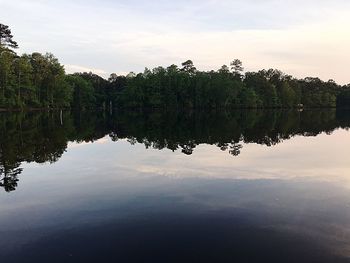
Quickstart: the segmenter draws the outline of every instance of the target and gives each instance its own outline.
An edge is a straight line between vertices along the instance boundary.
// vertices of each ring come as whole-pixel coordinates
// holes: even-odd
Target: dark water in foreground
[[[350,131],[350,113],[345,111],[318,110],[301,112],[257,111],[240,111],[228,113],[151,113],[119,112],[112,115],[85,113],[58,113],[0,114],[0,262],[144,262],[350,262]]]

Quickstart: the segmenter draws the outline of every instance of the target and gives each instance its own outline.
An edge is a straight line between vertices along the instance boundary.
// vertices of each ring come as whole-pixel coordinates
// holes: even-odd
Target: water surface
[[[46,112],[42,113],[4,113],[0,115],[0,250],[1,262],[348,262],[350,257],[350,132],[350,112],[337,110],[310,110],[306,111],[263,111],[148,113],[135,112],[93,113]]]

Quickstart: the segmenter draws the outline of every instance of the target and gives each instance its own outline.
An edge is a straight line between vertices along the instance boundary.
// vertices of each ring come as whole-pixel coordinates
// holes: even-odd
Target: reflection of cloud
[[[104,137],[95,141],[91,142],[69,142],[68,145],[69,148],[75,148],[82,147],[87,145],[98,144],[105,144],[109,142],[110,140],[108,135]]]
[[[161,150],[151,149],[145,150],[143,144],[137,144],[131,147],[124,148],[124,153],[118,156],[118,160],[124,165],[135,172],[135,174],[147,174],[160,175],[168,177],[182,178],[243,179],[247,180],[266,179],[273,179],[290,180],[296,178],[306,180],[314,180],[326,182],[341,182],[345,187],[350,187],[349,166],[347,157],[349,153],[347,145],[349,133],[343,130],[337,130],[330,136],[325,134],[321,134],[315,137],[307,137],[297,136],[280,144],[270,147],[254,144],[244,144],[242,152],[239,156],[232,157],[229,153],[218,149],[217,146],[203,144],[197,146],[193,154],[189,156],[185,155],[179,151]],[[125,144],[129,145],[125,139],[118,141],[119,147],[124,147]],[[133,158],[127,157],[131,155],[135,156]],[[337,155],[333,155],[336,151]]]
[[[89,144],[90,144],[92,143],[82,142],[77,143],[79,142],[69,142],[68,144],[68,148],[72,149],[81,147],[85,146]]]
[[[105,137],[100,139],[96,141],[95,142],[95,143],[100,144],[104,144],[109,142],[110,141],[108,136]]]

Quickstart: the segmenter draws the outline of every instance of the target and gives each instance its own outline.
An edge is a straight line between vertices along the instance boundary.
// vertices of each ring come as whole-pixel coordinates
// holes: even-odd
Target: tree
[[[168,67],[167,68],[167,73],[170,74],[175,74],[179,72],[178,66],[174,64],[173,64]]]
[[[192,61],[193,60],[188,60],[184,62],[183,61],[182,66],[183,66],[181,70],[188,73],[192,74],[196,72],[196,70],[197,70]]]
[[[240,93],[239,96],[239,98],[240,102],[239,107],[246,108],[257,108],[259,104],[257,101],[257,96],[253,89],[249,88],[243,88]]]
[[[30,63],[29,57],[26,55],[22,55],[21,57],[17,57],[15,60],[15,68],[14,72],[16,77],[16,83],[17,105],[19,105],[22,107],[26,105],[26,104],[30,104],[31,97],[30,96],[30,92],[31,94],[33,88],[31,79],[32,71],[32,67]]]
[[[338,94],[337,101],[337,107],[348,108],[350,107],[350,84],[346,86],[345,86],[339,95]]]
[[[94,95],[94,90],[92,84],[84,79],[84,78],[78,75],[67,75],[66,80],[69,85],[73,91],[73,96],[72,105],[71,103],[72,108],[85,109],[91,109],[95,107],[95,103],[96,99]]]
[[[232,72],[234,73],[234,75],[239,77],[240,78],[242,77],[242,73],[244,70],[242,62],[238,59],[234,59],[230,64]]]
[[[18,48],[18,46],[17,42],[13,40],[13,36],[10,29],[9,30],[9,26],[5,25],[0,23],[0,47],[2,47],[7,48],[5,47],[12,48]]]
[[[107,94],[107,88],[109,84],[109,82],[103,78],[98,75],[91,72],[84,72],[82,73],[76,73],[73,75],[77,75],[83,78],[90,83],[91,83],[94,89],[94,95],[96,100],[95,103],[96,108],[106,109],[106,102],[108,101]]]
[[[126,76],[126,78],[131,79],[136,77],[136,74],[133,72],[129,72]]]
[[[0,107],[9,107],[14,103],[9,103],[9,102],[14,100],[15,95],[12,91],[13,85],[12,85],[14,77],[13,72],[13,61],[15,57],[15,54],[7,50],[3,50],[2,53],[0,50],[0,90],[1,88],[0,95]]]
[[[218,71],[219,73],[224,74],[224,75],[229,73],[230,72],[228,66],[227,65],[223,65]]]
[[[280,96],[281,106],[290,108],[294,106],[296,106],[296,95],[294,91],[287,82],[283,82],[283,83],[280,89]]]

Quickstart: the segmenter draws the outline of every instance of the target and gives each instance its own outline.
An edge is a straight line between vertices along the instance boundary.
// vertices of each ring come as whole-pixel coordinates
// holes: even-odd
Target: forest
[[[245,72],[242,63],[239,59],[235,59],[228,65],[223,65],[219,70],[203,71],[197,70],[192,60],[187,60],[179,66],[173,64],[167,67],[160,66],[151,70],[147,68],[141,73],[136,74],[132,72],[125,76],[119,76],[113,72],[107,80],[91,72],[68,74],[55,56],[49,53],[43,54],[37,52],[19,55],[14,51],[19,47],[8,26],[0,23],[0,109],[62,109],[66,108],[85,109],[139,108],[162,109],[190,109],[255,108],[317,108],[350,107],[350,85],[339,85],[332,80],[324,81],[318,78],[310,77],[298,79],[275,69],[261,70],[257,72]]]

